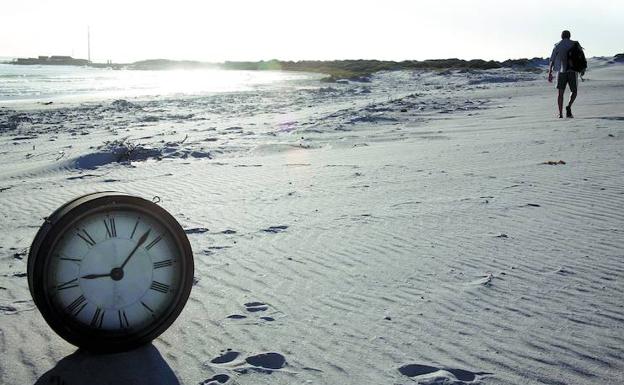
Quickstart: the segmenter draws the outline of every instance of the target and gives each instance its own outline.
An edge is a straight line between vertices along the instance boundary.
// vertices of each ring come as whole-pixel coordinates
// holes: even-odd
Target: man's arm
[[[551,54],[550,61],[549,61],[548,80],[550,82],[552,82],[553,78],[552,72],[555,64],[555,61],[557,53],[557,45],[555,45]]]

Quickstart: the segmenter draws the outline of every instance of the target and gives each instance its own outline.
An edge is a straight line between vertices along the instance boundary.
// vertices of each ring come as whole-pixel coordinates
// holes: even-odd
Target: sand
[[[575,119],[556,119],[554,86],[540,75],[504,70],[480,72],[401,72],[376,75],[371,83],[327,84],[315,83],[297,89],[220,94],[198,98],[91,102],[80,105],[0,108],[0,384],[438,384],[623,384],[624,372],[624,66],[594,58],[575,106]],[[119,190],[159,201],[186,229],[195,254],[196,282],[185,310],[175,324],[152,344],[132,352],[103,356],[77,350],[52,332],[32,303],[25,278],[27,249],[44,217],[73,196],[101,190]]]

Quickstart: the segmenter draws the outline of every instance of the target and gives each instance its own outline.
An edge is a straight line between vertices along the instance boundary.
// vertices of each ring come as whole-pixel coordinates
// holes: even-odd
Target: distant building
[[[75,59],[70,56],[58,55],[49,56],[39,56],[36,58],[19,58],[12,64],[25,65],[63,65],[84,66],[88,65],[89,61],[85,59]]]

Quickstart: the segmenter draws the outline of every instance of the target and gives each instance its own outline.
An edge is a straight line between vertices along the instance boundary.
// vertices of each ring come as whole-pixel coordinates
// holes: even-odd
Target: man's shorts
[[[567,85],[569,84],[570,89],[573,93],[577,91],[577,72],[573,71],[566,72],[562,72],[558,73],[557,85],[557,89],[561,90],[565,90]]]

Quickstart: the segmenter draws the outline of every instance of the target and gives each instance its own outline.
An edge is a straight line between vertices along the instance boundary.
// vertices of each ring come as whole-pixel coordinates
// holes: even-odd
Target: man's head
[[[571,35],[570,31],[566,30],[564,30],[563,32],[562,30],[561,37],[563,39],[570,39]]]

